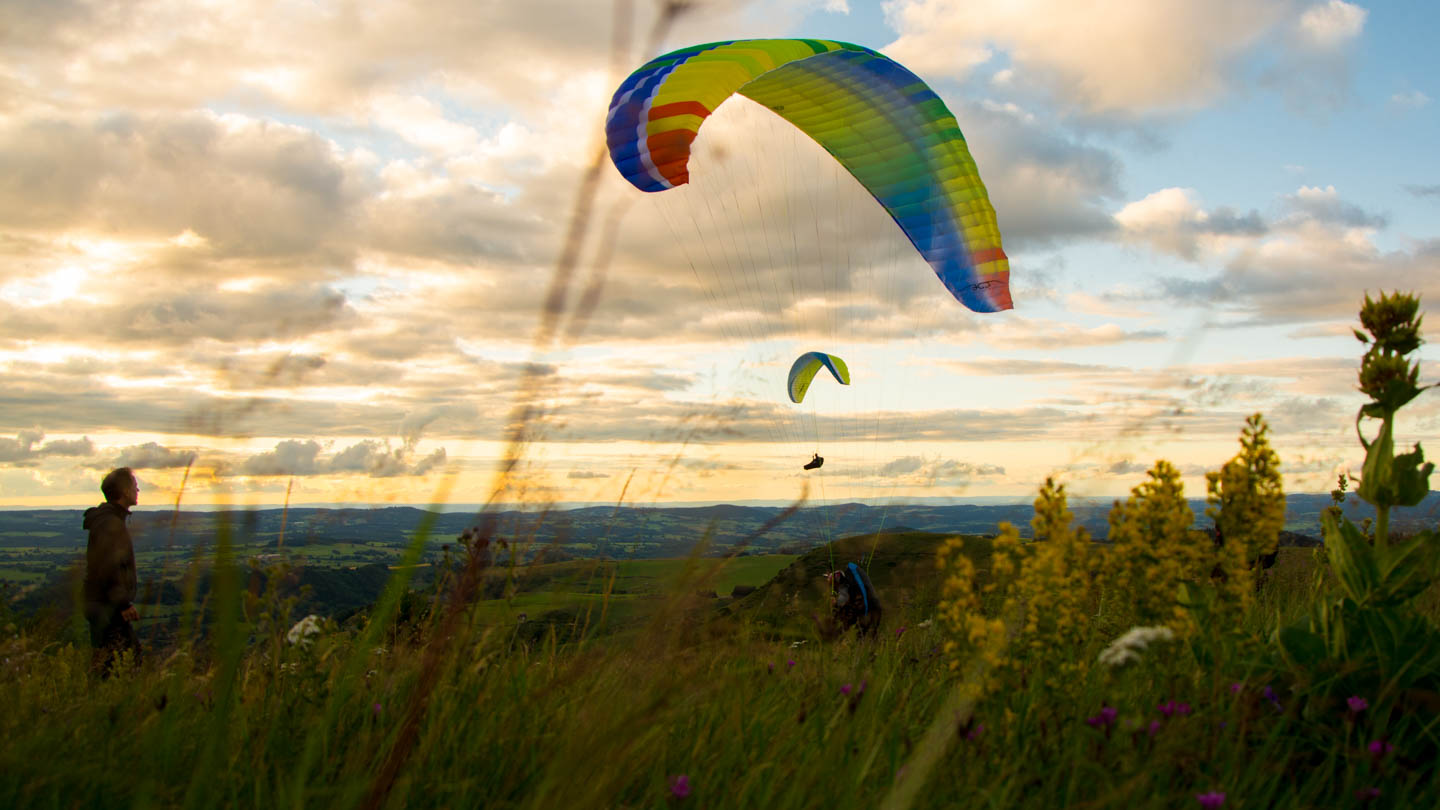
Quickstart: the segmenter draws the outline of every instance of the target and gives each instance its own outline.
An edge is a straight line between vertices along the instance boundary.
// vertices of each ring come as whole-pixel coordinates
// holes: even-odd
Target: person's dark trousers
[[[91,669],[105,678],[111,674],[116,655],[122,651],[130,651],[133,665],[139,666],[141,651],[139,639],[131,623],[122,617],[122,609],[113,606],[92,604],[86,606],[86,617],[89,624],[91,640],[94,651]]]

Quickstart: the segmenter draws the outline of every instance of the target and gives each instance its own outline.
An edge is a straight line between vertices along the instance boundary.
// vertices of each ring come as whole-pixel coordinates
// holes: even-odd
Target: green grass
[[[1288,694],[1278,712],[1261,694],[1262,684],[1231,668],[1204,672],[1182,644],[1170,644],[1125,671],[1098,670],[1052,689],[1036,678],[1010,682],[976,706],[973,718],[956,717],[951,706],[960,679],[938,652],[945,640],[934,618],[936,535],[908,533],[880,538],[871,572],[888,611],[878,640],[824,640],[809,614],[826,611],[818,574],[876,548],[874,537],[850,538],[800,557],[554,563],[521,572],[548,587],[473,604],[446,626],[444,607],[414,635],[377,622],[366,631],[330,629],[307,649],[279,641],[294,616],[272,628],[257,620],[247,628],[259,641],[241,649],[233,633],[193,650],[152,653],[141,671],[101,682],[85,674],[89,651],[25,629],[2,642],[0,688],[9,698],[0,726],[0,806],[11,807],[698,807],[883,807],[933,738],[940,740],[937,762],[907,806],[920,808],[1197,807],[1195,793],[1226,792],[1226,808],[1356,807],[1355,790],[1380,786],[1385,807],[1440,806],[1433,765],[1404,759],[1420,741],[1396,738],[1397,752],[1376,763],[1363,746],[1382,732],[1378,716],[1348,724],[1301,717]],[[1260,630],[1308,605],[1313,571],[1310,550],[1286,549],[1249,622]],[[562,633],[527,636],[517,630],[515,615],[592,609],[581,638],[561,644]],[[764,584],[757,592],[735,601],[699,595],[738,584]],[[965,547],[982,573],[988,569],[988,542],[974,537]],[[1191,713],[1164,718],[1156,707],[1171,700],[1188,702]],[[1086,723],[1108,704],[1118,711],[1109,729]],[[693,788],[689,798],[673,797],[669,783],[683,774]]]
[[[664,608],[667,595],[688,587],[697,593],[716,593],[716,604],[722,604],[736,585],[761,586],[796,558],[789,555],[761,555],[723,559],[594,561],[582,560],[527,566],[515,581],[521,590],[507,598],[482,601],[474,607],[475,622],[490,627],[509,628],[519,623],[522,616],[528,621],[566,621],[593,634],[627,630],[648,613]],[[504,568],[490,571],[490,577],[505,579],[508,572]]]

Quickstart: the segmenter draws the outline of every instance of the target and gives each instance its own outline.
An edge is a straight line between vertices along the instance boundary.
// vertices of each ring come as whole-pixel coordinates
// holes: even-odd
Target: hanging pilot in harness
[[[786,386],[790,401],[796,404],[802,403],[808,389],[818,370],[826,368],[841,385],[850,385],[850,376],[848,368],[843,360],[837,356],[821,352],[811,351],[800,355],[793,363],[789,373]],[[802,467],[807,471],[817,469],[823,465],[824,459],[816,452],[811,460]]]
[[[831,572],[828,577],[832,590],[832,614],[843,630],[847,631],[852,627],[859,626],[859,634],[862,638],[869,634],[878,633],[883,611],[868,574],[853,561],[843,569]]]

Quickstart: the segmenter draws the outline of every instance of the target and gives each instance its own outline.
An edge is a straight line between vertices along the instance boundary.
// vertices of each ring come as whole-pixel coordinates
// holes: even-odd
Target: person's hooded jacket
[[[119,505],[108,502],[86,510],[82,526],[89,532],[84,593],[86,603],[92,605],[106,605],[118,610],[129,609],[137,595],[137,576],[133,546],[125,520],[130,511]]]

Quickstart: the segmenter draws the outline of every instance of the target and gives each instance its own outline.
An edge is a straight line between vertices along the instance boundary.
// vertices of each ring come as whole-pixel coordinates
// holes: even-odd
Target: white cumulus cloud
[[[1045,87],[1059,99],[1088,113],[1135,113],[1200,107],[1214,100],[1228,85],[1234,64],[1261,42],[1291,8],[1286,0],[1158,0],[1141,3],[1118,0],[1076,3],[1065,0],[1022,0],[999,4],[980,4],[958,0],[893,0],[885,5],[887,19],[901,36],[882,50],[926,77],[963,76],[1001,50],[1009,56],[1014,77]]]
[[[1314,5],[1304,11],[1297,22],[1297,28],[1303,40],[1314,48],[1332,49],[1343,45],[1358,37],[1363,29],[1368,13],[1366,9],[1340,0],[1331,0],[1327,3]]]

